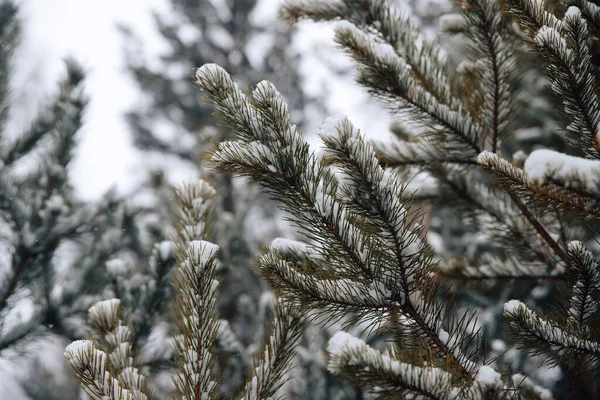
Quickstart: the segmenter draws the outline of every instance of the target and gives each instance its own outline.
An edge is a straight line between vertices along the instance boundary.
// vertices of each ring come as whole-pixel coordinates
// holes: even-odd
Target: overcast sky
[[[64,58],[70,55],[83,64],[88,73],[86,86],[90,101],[73,168],[73,180],[78,193],[85,198],[96,198],[114,184],[123,192],[141,177],[142,165],[132,146],[127,127],[121,118],[124,112],[134,106],[139,92],[126,72],[123,62],[123,41],[114,25],[119,22],[131,25],[141,36],[147,49],[154,52],[160,49],[161,42],[154,28],[150,15],[151,9],[167,12],[168,0],[23,0],[21,10],[24,26],[22,46],[18,49],[15,82],[15,88],[27,88],[26,92],[15,92],[16,109],[30,111],[56,89],[56,81],[64,71]],[[348,81],[327,78],[327,67],[319,65],[311,52],[314,41],[331,42],[331,27],[306,23],[300,27],[301,36],[294,44],[306,55],[303,70],[311,78],[308,87],[312,92],[327,82],[333,92],[329,99],[334,113],[349,114],[354,123],[367,132],[386,130],[387,122],[385,118],[370,119],[371,111],[365,112],[365,97],[358,91],[348,87]],[[278,0],[262,0],[261,12],[274,15]],[[28,115],[14,117],[13,131],[17,133]],[[181,171],[181,179],[185,179],[189,171]],[[366,108],[377,110],[370,101]]]
[[[22,2],[21,11],[24,31],[17,57],[15,88],[28,88],[17,100],[17,104],[28,105],[19,109],[31,110],[36,102],[48,97],[56,88],[56,81],[64,71],[64,57],[71,56],[82,63],[88,73],[86,87],[90,102],[86,115],[84,128],[80,136],[80,143],[73,166],[73,179],[79,193],[86,198],[98,196],[115,183],[123,189],[133,184],[137,163],[126,127],[121,117],[122,113],[134,104],[137,92],[124,70],[122,51],[122,40],[114,25],[118,22],[132,24],[149,39],[154,35],[149,12],[151,7],[164,9],[166,1],[160,0],[28,0]],[[16,119],[15,126],[17,132],[25,117]]]

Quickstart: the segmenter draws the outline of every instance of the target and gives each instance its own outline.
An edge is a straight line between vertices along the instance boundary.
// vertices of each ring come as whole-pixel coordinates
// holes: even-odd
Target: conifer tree
[[[216,359],[215,345],[229,328],[227,320],[219,320],[216,311],[217,290],[219,285],[216,273],[219,263],[217,258],[218,246],[205,240],[215,191],[205,180],[180,187],[177,193],[178,209],[177,213],[178,233],[175,239],[175,256],[178,264],[173,272],[173,285],[178,290],[173,305],[172,319],[175,327],[172,340],[174,354],[173,397],[179,399],[199,399],[212,398],[220,394],[218,368],[215,369]],[[76,340],[66,347],[64,355],[86,392],[94,399],[124,400],[153,398],[154,394],[137,359],[138,349],[132,341],[133,329],[122,318],[123,309],[118,297],[94,304],[89,311],[89,320],[95,331],[95,340]],[[240,397],[248,399],[264,399],[273,398],[285,381],[303,326],[304,317],[289,304],[277,301],[275,308],[276,312],[260,354],[254,361],[254,369]],[[229,388],[228,381],[222,385]]]
[[[128,46],[126,56],[129,69],[144,94],[140,105],[126,114],[136,146],[142,151],[159,155],[170,162],[190,164],[199,171],[200,176],[209,177],[217,189],[216,213],[219,218],[207,239],[221,246],[218,255],[222,267],[217,271],[225,295],[219,297],[217,307],[223,318],[229,321],[231,332],[242,347],[218,346],[220,362],[227,363],[229,372],[224,379],[230,383],[230,390],[225,384],[219,387],[224,397],[231,397],[242,387],[251,367],[252,353],[256,352],[262,335],[262,318],[255,319],[256,314],[269,312],[263,300],[270,295],[253,269],[253,257],[269,240],[280,234],[281,216],[270,200],[244,181],[234,181],[228,174],[213,175],[200,167],[199,160],[210,147],[210,140],[220,141],[232,135],[230,131],[219,126],[208,105],[202,102],[193,83],[194,69],[208,61],[216,61],[233,71],[247,84],[254,84],[264,76],[279,84],[293,99],[293,107],[302,112],[305,97],[299,89],[300,80],[297,68],[297,57],[291,48],[292,31],[283,24],[263,22],[256,12],[262,12],[257,1],[251,0],[189,2],[178,0],[170,0],[170,13],[154,14],[155,27],[166,45],[164,51],[152,62],[139,56],[146,50],[136,41],[134,32],[127,27],[122,28]],[[161,221],[173,220],[169,201],[172,196],[171,184],[160,170],[154,170],[149,180],[150,192],[160,191],[169,195],[158,198],[154,207]],[[156,231],[155,239],[159,241],[168,238],[172,231]],[[166,162],[156,167],[169,169]],[[170,320],[163,314],[162,322]],[[254,223],[257,219],[269,222]]]
[[[453,313],[449,297],[437,298],[439,277],[460,276],[468,280],[529,280],[550,279],[558,281],[565,292],[556,305],[566,312],[541,315],[516,299],[509,301],[502,307],[511,332],[523,349],[580,374],[592,372],[591,385],[575,385],[570,390],[575,396],[594,397],[594,368],[598,343],[593,329],[598,313],[594,272],[599,268],[592,233],[597,203],[597,80],[591,59],[592,38],[587,27],[597,9],[587,2],[568,9],[559,3],[556,15],[547,11],[542,1],[508,1],[510,15],[496,1],[460,1],[462,23],[471,42],[470,57],[474,65],[468,89],[448,63],[443,50],[420,35],[417,28],[393,4],[385,1],[348,2],[288,1],[281,11],[285,19],[344,20],[350,23],[336,28],[336,43],[358,63],[357,82],[410,123],[422,128],[422,133],[384,148],[381,160],[347,119],[323,128],[327,163],[312,153],[291,123],[285,104],[271,84],[262,83],[245,96],[224,71],[209,64],[198,71],[198,82],[224,121],[237,132],[239,140],[220,142],[209,159],[218,170],[239,173],[261,183],[279,201],[311,243],[293,245],[296,252],[291,259],[273,248],[259,259],[262,273],[282,296],[318,318],[349,318],[348,324],[367,319],[373,328],[388,328],[396,342],[384,353],[345,333],[334,336],[328,347],[328,370],[350,379],[374,393],[385,396],[424,395],[431,398],[550,397],[550,391],[537,386],[516,371],[495,370],[475,356],[480,335],[469,314]],[[507,16],[517,18],[528,44],[541,56],[567,122],[566,133],[578,158],[550,150],[533,150],[522,168],[511,162],[512,156],[501,153],[503,140],[510,138],[515,111],[516,47]],[[405,211],[412,198],[398,179],[418,171],[425,171],[440,184],[436,200],[466,204],[486,244],[481,254],[458,265],[436,262],[429,246],[419,241],[421,227]]]
[[[264,81],[245,94],[223,68],[209,63],[197,70],[196,81],[224,122],[237,136],[216,144],[208,159],[216,171],[239,174],[259,183],[280,205],[303,236],[303,241],[277,239],[257,259],[259,270],[277,294],[279,307],[325,325],[343,326],[327,343],[325,359],[328,371],[363,388],[371,397],[449,399],[536,399],[597,397],[600,342],[598,335],[600,263],[597,242],[600,193],[599,85],[595,54],[598,7],[587,1],[548,4],[539,0],[462,0],[458,22],[470,43],[468,72],[452,66],[441,46],[426,37],[393,2],[385,0],[288,0],[280,12],[284,20],[345,21],[336,28],[335,41],[357,63],[356,81],[413,128],[412,135],[400,135],[386,146],[369,144],[361,132],[346,118],[329,120],[320,128],[325,154],[314,153],[291,120],[286,103],[273,84]],[[181,225],[176,243],[177,285],[175,349],[181,373],[175,379],[178,396],[201,398],[218,390],[211,366],[220,325],[214,323],[216,246],[203,240],[206,204],[213,192],[203,184],[180,191]],[[564,152],[542,147],[514,157],[503,145],[513,137],[517,120],[518,36],[538,58],[549,81],[570,148]],[[495,355],[494,338],[476,319],[486,316],[460,309],[445,284],[457,278],[467,282],[504,282],[512,298],[499,297],[505,325],[514,342],[507,343],[568,373],[571,387],[542,387],[526,371],[510,365],[510,351]],[[421,194],[407,190],[407,182],[419,172],[434,182],[425,193],[434,205],[454,205],[470,229],[477,230],[479,251],[451,259],[428,243],[424,225],[410,204]],[[112,390],[120,381],[102,360],[107,357],[93,341],[71,345],[65,354],[87,389],[97,383],[104,396],[119,398]],[[282,377],[285,370],[270,363],[276,342],[273,338],[248,386],[248,398],[272,398],[274,391],[263,392],[262,377]],[[520,282],[554,281],[559,288],[551,310],[517,296]],[[387,346],[368,343],[350,330],[355,329],[385,335]],[[278,318],[289,323],[271,337],[298,337],[298,324]],[[296,341],[290,341],[285,352],[288,356]],[[493,343],[490,353],[481,343]]]
[[[110,282],[103,263],[117,255],[134,259],[148,255],[138,219],[138,211],[129,207],[112,192],[96,203],[85,203],[76,198],[69,180],[69,168],[73,155],[87,100],[83,91],[84,71],[73,59],[66,62],[66,72],[55,93],[22,131],[15,132],[8,128],[11,109],[11,74],[13,66],[13,52],[18,45],[20,27],[17,7],[13,1],[0,1],[0,216],[2,257],[0,263],[0,361],[2,365],[1,396],[34,399],[75,398],[77,391],[76,381],[67,379],[67,371],[56,367],[64,365],[56,349],[64,346],[63,342],[80,338],[88,332],[83,316],[90,305],[103,298]]]

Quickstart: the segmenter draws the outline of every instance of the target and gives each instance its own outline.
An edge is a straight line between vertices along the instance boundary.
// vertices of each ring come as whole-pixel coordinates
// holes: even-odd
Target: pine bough
[[[506,303],[504,311],[509,327],[520,344],[532,354],[543,354],[550,362],[595,368],[598,360],[598,337],[593,328],[598,316],[597,258],[563,226],[585,228],[598,220],[598,142],[597,79],[590,55],[592,38],[585,27],[595,16],[593,7],[568,9],[560,20],[539,1],[510,1],[508,15],[496,1],[461,1],[462,29],[472,44],[469,50],[475,76],[472,93],[456,92],[453,82],[456,75],[442,49],[422,36],[411,22],[389,1],[293,1],[284,4],[281,14],[285,20],[348,21],[335,29],[335,42],[357,62],[357,82],[423,133],[381,150],[382,159],[348,120],[325,123],[320,134],[326,150],[322,158],[314,154],[290,120],[284,101],[271,84],[262,81],[249,93],[242,93],[223,69],[207,64],[198,71],[197,81],[224,122],[237,133],[239,140],[218,143],[208,160],[216,170],[240,174],[258,182],[277,200],[306,238],[308,243],[271,247],[258,261],[262,274],[285,299],[318,320],[341,320],[348,325],[369,320],[372,329],[386,330],[395,338],[386,353],[370,347],[361,340],[341,332],[328,344],[328,370],[351,380],[374,394],[382,397],[463,398],[551,398],[550,392],[519,375],[483,365],[475,350],[480,339],[471,316],[451,312],[451,299],[438,299],[438,276],[460,276],[464,279],[558,279],[565,284],[567,316],[556,315],[542,316],[516,300]],[[503,141],[510,138],[516,92],[516,40],[511,18],[518,18],[531,47],[545,59],[552,88],[561,99],[571,141],[584,159],[544,150],[533,152],[522,169],[500,154]],[[510,252],[496,247],[476,264],[448,269],[442,259],[441,270],[430,247],[420,240],[422,227],[408,211],[411,200],[398,176],[412,167],[425,172],[452,188],[455,196],[472,205],[478,218]],[[481,172],[492,174],[492,186]],[[386,164],[401,170],[392,172]]]
[[[215,310],[218,282],[216,275],[218,246],[204,240],[208,226],[211,208],[216,191],[205,181],[183,186],[177,192],[179,230],[174,244],[175,248],[176,267],[171,271],[177,295],[173,303],[172,319],[175,327],[173,338],[174,390],[173,397],[179,399],[207,399],[216,397],[218,376],[214,377],[215,345],[218,334],[225,335],[229,332],[225,321],[219,320]],[[95,304],[89,311],[91,324],[98,339],[72,342],[66,349],[64,355],[87,393],[94,399],[137,400],[155,398],[150,385],[146,384],[146,379],[135,353],[139,350],[132,341],[132,329],[117,317],[125,310],[119,307],[121,301],[115,298]],[[264,399],[273,398],[283,383],[301,333],[304,319],[299,312],[283,302],[277,302],[274,320],[259,358],[255,363],[255,369],[240,398],[249,399]]]
[[[277,368],[278,348],[286,337],[299,335],[298,324],[292,316],[299,312],[321,322],[341,321],[347,328],[359,323],[390,335],[388,349],[378,349],[343,331],[336,333],[327,345],[326,362],[328,370],[361,386],[375,397],[446,399],[552,398],[551,393],[521,374],[497,368],[479,355],[481,336],[472,314],[455,312],[449,293],[440,298],[440,283],[452,277],[466,280],[529,279],[556,279],[564,286],[557,304],[565,312],[542,315],[517,299],[505,303],[503,310],[509,329],[525,351],[545,357],[550,363],[595,370],[600,359],[600,334],[597,329],[600,286],[598,257],[577,233],[592,230],[600,216],[600,188],[599,79],[592,55],[599,8],[584,0],[551,14],[542,0],[507,0],[506,10],[493,0],[461,0],[461,18],[456,31],[464,33],[470,42],[468,66],[453,69],[442,48],[419,33],[418,29],[392,2],[384,0],[289,0],[280,11],[284,20],[347,21],[336,28],[335,42],[357,62],[357,81],[418,132],[408,140],[397,139],[391,146],[371,146],[348,119],[326,121],[320,132],[326,150],[322,157],[313,152],[291,120],[285,102],[272,84],[262,81],[249,93],[243,93],[223,69],[210,63],[197,70],[196,80],[223,121],[236,133],[238,140],[217,143],[208,160],[215,170],[242,175],[258,183],[278,201],[305,238],[305,242],[278,240],[257,259],[260,272],[280,297],[281,312],[262,360],[247,388],[246,398],[270,398],[274,393],[266,383],[283,375]],[[180,369],[176,381],[179,397],[200,399],[209,396],[216,386],[210,374],[211,348],[217,329],[213,312],[216,283],[213,279],[215,246],[201,241],[200,219],[184,222],[178,244],[176,320],[179,332],[175,339]],[[578,157],[541,149],[531,153],[522,168],[502,154],[503,141],[511,139],[511,123],[515,117],[518,34],[543,60],[552,89],[560,99],[567,133]],[[469,205],[483,232],[492,239],[485,255],[461,264],[440,260],[423,238],[423,225],[409,207],[414,198],[400,178],[416,171],[429,174],[453,196],[438,201],[460,201]],[[87,343],[78,354],[88,354],[84,367],[93,372],[101,365]],[[465,69],[470,69],[469,90],[458,90]],[[521,24],[515,36],[514,20]]]

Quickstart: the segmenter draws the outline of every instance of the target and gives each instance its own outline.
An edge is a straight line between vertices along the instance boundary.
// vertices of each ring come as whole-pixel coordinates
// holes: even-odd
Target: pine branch
[[[75,373],[86,393],[94,400],[143,400],[148,398],[138,392],[131,391],[121,386],[118,380],[114,378],[107,368],[108,357],[106,353],[96,347],[93,341],[87,340],[80,340],[72,343],[67,347],[64,354],[65,358]]]
[[[311,274],[301,272],[302,268],[315,269],[310,259],[298,260],[297,267],[289,258],[283,258],[280,252],[271,250],[260,256],[257,260],[262,276],[273,286],[274,290],[290,301],[296,303],[299,308],[314,310],[310,315],[314,319],[340,320],[348,315],[352,315],[345,324],[352,324],[361,320],[374,320],[375,322],[394,310],[396,307],[390,305],[390,292],[382,281],[362,282],[355,279],[332,277],[327,278],[321,277],[319,273]]]
[[[574,323],[577,328],[590,334],[589,329],[597,319],[600,306],[600,264],[595,258],[592,253],[585,249],[582,242],[570,242],[568,248],[568,254],[571,261],[570,266],[574,272],[575,280],[572,290],[570,301],[570,307],[568,311],[569,318]]]
[[[443,276],[452,279],[460,280],[469,283],[478,281],[495,280],[512,280],[516,281],[525,280],[531,280],[554,281],[561,282],[564,278],[564,272],[558,267],[547,272],[547,266],[538,262],[525,262],[517,257],[511,256],[505,258],[501,258],[490,255],[484,255],[476,262],[462,258],[441,261],[439,273]]]
[[[466,160],[472,159],[474,155],[483,149],[483,139],[480,135],[481,129],[459,102],[455,101],[449,105],[440,102],[420,85],[411,75],[411,67],[403,60],[380,45],[370,40],[368,36],[353,26],[336,28],[335,40],[359,65],[356,78],[357,83],[363,86],[374,96],[388,105],[391,111],[410,118],[417,124],[432,129],[427,138],[437,145],[452,158]]]
[[[568,263],[568,258],[566,253],[550,235],[546,229],[538,219],[521,199],[517,191],[513,186],[507,187],[505,185],[505,189],[514,203],[520,210],[525,218],[553,251],[565,264]],[[510,177],[513,182],[520,182],[522,187],[527,178],[522,171],[496,155],[488,152],[482,152],[478,158],[478,162],[483,168],[488,170],[496,176],[505,177]]]
[[[553,364],[565,363],[572,368],[576,366],[595,370],[600,363],[600,343],[598,333],[591,328],[598,320],[600,300],[600,265],[594,256],[585,248],[581,242],[571,242],[568,246],[569,263],[567,267],[568,281],[571,285],[568,302],[567,318],[557,314],[542,317],[518,300],[512,300],[504,304],[504,314],[508,321],[510,329],[522,347],[527,349],[528,353],[543,355],[548,363]]]
[[[462,374],[468,375],[468,367],[464,367],[461,357],[457,357],[438,337],[441,327],[439,323],[428,320],[424,315],[441,315],[440,307],[435,299],[426,297],[427,290],[422,289],[432,285],[422,274],[431,268],[432,262],[429,248],[420,242],[418,229],[413,231],[408,228],[412,224],[408,218],[406,208],[409,202],[400,200],[404,189],[394,174],[381,168],[372,148],[366,144],[358,131],[347,119],[339,122],[331,132],[321,135],[326,147],[326,153],[344,175],[339,192],[342,199],[349,204],[349,208],[372,226],[380,227],[379,232],[380,240],[389,250],[381,252],[387,268],[382,269],[380,273],[385,278],[384,283],[391,291],[391,299],[404,298],[399,308],[405,316],[414,320],[419,327],[438,350],[450,357]],[[422,290],[423,297],[414,305],[411,295]],[[450,331],[449,336],[459,335],[457,331]],[[464,342],[476,339],[474,334]],[[420,311],[419,305],[427,305]],[[390,278],[399,273],[399,278]]]
[[[377,141],[370,142],[381,158],[381,164],[389,168],[396,169],[416,166],[425,169],[431,166],[442,163],[447,163],[471,166],[475,166],[476,162],[474,159],[450,158],[429,142],[424,140],[420,140],[416,142],[395,142],[390,143]]]
[[[418,28],[394,3],[387,0],[377,1],[344,0],[340,1],[319,1],[294,0],[285,2],[280,11],[280,16],[285,20],[292,22],[297,22],[302,19],[310,19],[314,21],[332,21],[340,19],[350,22],[366,34],[372,35],[376,41],[386,43],[396,55],[410,66],[410,72],[423,88],[434,96],[443,104],[448,104],[451,100],[451,88],[449,72],[445,53],[435,43],[424,38]]]
[[[415,26],[392,3],[385,1],[369,1],[365,2],[353,0],[329,2],[300,0],[287,2],[280,11],[283,18],[294,22],[307,17],[316,21],[342,19],[350,22],[354,25],[336,28],[335,41],[360,65],[356,81],[375,96],[387,103],[392,111],[408,116],[413,122],[433,129],[430,139],[444,151],[446,156],[464,161],[470,159],[469,154],[478,153],[482,148],[481,130],[464,109],[460,101],[451,95],[451,84],[445,55],[436,45],[422,37]],[[450,135],[453,140],[445,140],[445,135]]]
[[[501,138],[506,136],[508,123],[513,117],[512,103],[513,93],[511,85],[511,76],[515,67],[514,50],[513,43],[505,27],[506,23],[499,4],[493,0],[469,0],[462,2],[462,11],[470,29],[464,29],[471,40],[472,52],[471,59],[477,59],[480,64],[478,71],[481,76],[481,88],[484,94],[485,105],[482,124],[487,131],[486,135],[491,145],[492,152],[496,152]]]
[[[597,29],[600,28],[600,7],[590,1],[586,0],[570,0],[568,4],[576,6],[581,10],[582,14],[586,19],[590,23]]]
[[[600,122],[600,101],[597,94],[600,90],[591,60],[590,49],[590,40],[585,21],[577,7],[570,7],[563,20],[558,20],[554,15],[544,10],[544,2],[532,0],[510,0],[506,2],[511,6],[511,12],[521,19],[521,23],[527,28],[532,44],[541,58],[548,62],[548,75],[552,82],[552,89],[563,104],[565,116],[570,122],[567,128],[571,135],[571,143],[582,151],[588,158],[600,158],[600,151],[596,138]]]
[[[290,301],[297,302],[304,309],[326,307],[334,317],[341,317],[351,311],[380,320],[397,307],[414,322],[413,334],[425,337],[455,369],[464,381],[470,382],[470,365],[459,346],[450,346],[442,339],[441,320],[442,310],[433,296],[434,291],[426,267],[431,265],[427,250],[419,245],[418,234],[409,230],[405,211],[399,199],[400,185],[393,176],[384,173],[373,153],[355,133],[348,122],[337,127],[340,136],[327,140],[331,155],[342,163],[344,172],[354,175],[350,181],[359,182],[363,191],[372,197],[369,203],[357,201],[362,197],[360,187],[354,187],[358,194],[353,197],[352,190],[332,180],[322,183],[327,203],[315,202],[304,188],[318,186],[310,191],[319,192],[324,175],[322,168],[306,152],[307,146],[289,123],[289,118],[277,92],[268,84],[261,83],[248,100],[238,93],[225,72],[212,65],[199,69],[198,81],[225,120],[234,127],[243,141],[221,143],[210,158],[219,169],[233,170],[250,177],[265,185],[303,225],[314,224],[313,214],[330,223],[332,215],[346,220],[334,230],[341,233],[329,244],[323,237],[327,230],[320,230],[320,235],[315,235],[308,229],[307,237],[321,243],[317,248],[326,263],[339,265],[339,269],[329,266],[330,276],[325,278],[302,273],[272,250],[259,259],[262,271]],[[381,234],[369,230],[371,240],[359,246],[346,242],[365,234],[354,207],[335,199],[350,197],[361,211],[367,211],[366,226],[377,226],[378,221],[383,223]],[[446,339],[457,333],[462,324],[457,322],[453,327],[458,329],[443,333]],[[343,257],[352,247],[360,252],[356,256],[340,258],[339,251]],[[294,202],[295,196],[302,196],[307,202]],[[453,343],[468,343],[472,340],[467,337]],[[298,209],[289,208],[288,204],[298,204]],[[360,263],[361,269],[357,269],[350,263]],[[294,153],[288,149],[303,149]],[[400,271],[399,277],[392,271]]]
[[[289,370],[293,355],[302,333],[304,317],[297,308],[279,301],[275,307],[276,313],[267,342],[264,346],[260,360],[256,362],[253,376],[248,382],[245,389],[245,394],[240,399],[268,400],[273,398],[284,383],[285,373]]]
[[[201,240],[206,234],[207,222],[215,191],[208,183],[202,181],[197,184],[188,185],[177,192],[177,200],[180,206],[178,211],[180,224],[176,253],[177,269],[174,284],[178,292],[174,305],[174,321],[176,328],[174,343],[176,364],[179,368],[174,379],[177,398],[192,398],[198,400],[210,396],[216,389],[216,383],[211,377],[211,371],[214,361],[212,350],[214,345],[218,329],[217,315],[215,310],[216,300],[216,291],[218,284],[215,271],[218,261],[216,257],[218,247],[211,243]]]
[[[532,355],[543,355],[550,364],[567,363],[584,363],[587,368],[596,368],[600,360],[600,342],[583,338],[580,333],[572,331],[555,319],[544,318],[533,311],[523,303],[517,300],[512,300],[504,304],[504,315],[508,322],[510,330],[519,342],[522,349],[526,349]]]
[[[448,393],[455,393],[460,391],[452,385],[453,377],[450,373],[436,367],[424,365],[420,366],[405,362],[391,355],[383,354],[369,346],[363,341],[343,332],[338,332],[330,339],[327,349],[326,358],[327,368],[330,372],[344,377],[356,383],[377,397],[390,398],[408,398],[415,396],[426,399],[445,399]]]
[[[130,392],[134,399],[148,399],[152,397],[146,386],[145,377],[141,372],[134,353],[136,351],[132,341],[132,328],[121,320],[120,301],[116,299],[111,299],[94,304],[89,310],[90,323],[99,337],[99,342],[93,342],[95,348],[108,355],[110,375],[115,376],[120,387]],[[110,387],[103,389],[110,392]],[[69,347],[66,348],[68,355]],[[77,369],[76,373],[81,374]]]
[[[308,144],[302,140],[295,125],[291,125],[287,109],[280,96],[269,83],[263,81],[258,85],[251,98],[247,99],[237,88],[225,72],[212,63],[198,70],[197,82],[208,95],[225,122],[238,134],[241,140],[236,142],[226,141],[219,144],[210,157],[211,166],[223,172],[235,172],[261,183],[269,193],[282,202],[282,209],[290,213],[292,222],[301,227],[307,238],[319,240],[324,237],[327,244],[321,248],[324,254],[346,273],[372,276],[377,267],[367,255],[370,248],[369,237],[352,225],[344,210],[336,200],[336,183],[333,177],[324,170],[323,161],[310,154]],[[297,165],[293,170],[287,169],[292,165]]]

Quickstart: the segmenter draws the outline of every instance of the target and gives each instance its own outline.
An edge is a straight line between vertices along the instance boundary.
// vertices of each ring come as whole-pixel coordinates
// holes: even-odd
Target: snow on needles
[[[574,16],[579,17],[581,14],[581,12],[579,8],[575,6],[570,6],[565,14],[565,18],[568,16]]]
[[[519,308],[525,307],[525,305],[521,302],[518,300],[514,300],[514,299],[505,303],[503,307],[504,311],[504,313],[515,314],[516,310]]]
[[[87,363],[89,359],[89,355],[94,349],[92,341],[88,340],[78,340],[69,344],[66,348],[64,353],[67,360],[76,367],[81,368],[87,367]]]
[[[194,259],[199,260],[202,265],[205,265],[215,254],[218,251],[219,247],[211,242],[200,240],[195,240],[191,242],[190,241],[188,250]]]
[[[113,326],[118,319],[118,312],[120,304],[120,300],[115,298],[107,300],[98,302],[89,308],[88,312],[91,320],[104,321],[110,325],[108,326]]]
[[[345,353],[350,349],[356,349],[366,345],[364,341],[355,337],[348,333],[342,331],[338,331],[331,337],[328,343],[327,349],[330,355],[335,356],[340,356]]]
[[[494,386],[498,386],[501,382],[501,374],[496,371],[496,370],[489,366],[484,366],[480,367],[476,377],[477,381],[485,385]]]
[[[202,78],[206,76],[210,76],[225,75],[225,71],[222,67],[215,63],[207,63],[197,69],[196,74],[197,78]]]
[[[529,178],[533,181],[540,184],[551,182],[559,183],[567,187],[583,189],[592,194],[600,194],[600,161],[580,158],[571,156],[554,151],[544,149],[534,151],[530,154],[525,163],[524,168]]]
[[[306,253],[310,252],[307,244],[305,243],[294,240],[283,238],[275,238],[271,243],[271,247],[277,249],[281,251],[297,251]]]

